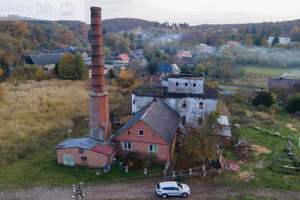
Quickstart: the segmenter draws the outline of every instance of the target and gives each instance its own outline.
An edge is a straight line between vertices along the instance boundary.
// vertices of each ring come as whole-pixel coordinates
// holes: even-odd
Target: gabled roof
[[[111,154],[113,151],[113,146],[108,142],[103,142],[96,140],[92,138],[86,137],[87,138],[83,138],[69,139],[64,141],[60,143],[55,147],[54,148],[55,150],[60,149],[77,148],[81,148],[93,151],[99,153],[107,155],[111,155]]]
[[[120,59],[123,61],[129,61],[130,59],[127,54],[118,54],[120,55],[116,57]]]
[[[160,72],[170,73],[172,70],[172,66],[169,64],[159,64],[158,67]]]
[[[269,89],[273,87],[280,86],[288,87],[292,87],[296,85],[300,85],[300,80],[298,79],[288,79],[282,78],[278,79],[274,78],[269,78],[268,83],[268,89]]]
[[[50,64],[54,64],[59,63],[61,59],[63,54],[59,53],[56,53],[52,54],[44,54],[30,55],[28,56],[29,58],[32,62],[33,63],[28,63],[28,64],[45,65]]]
[[[147,125],[154,131],[164,140],[171,146],[173,143],[174,139],[176,135],[176,131],[179,125],[181,117],[180,116],[177,112],[172,109],[165,103],[162,100],[158,99],[157,100],[153,100],[149,105],[147,105],[139,111],[133,115],[131,119],[115,134],[114,138],[115,138],[122,133],[135,124],[140,121],[144,122]]]

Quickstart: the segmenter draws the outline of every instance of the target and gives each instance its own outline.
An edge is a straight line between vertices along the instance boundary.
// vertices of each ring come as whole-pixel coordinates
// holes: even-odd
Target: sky
[[[138,18],[162,23],[166,21],[172,23],[181,23],[185,22],[191,25],[208,24],[224,24],[249,23],[270,22],[300,19],[300,0],[287,0],[283,1],[273,0],[13,0],[1,0],[0,7],[0,15],[17,15],[40,19],[55,20],[79,20],[89,23],[89,10],[90,6],[97,6],[102,7],[102,15],[103,19],[118,18]]]

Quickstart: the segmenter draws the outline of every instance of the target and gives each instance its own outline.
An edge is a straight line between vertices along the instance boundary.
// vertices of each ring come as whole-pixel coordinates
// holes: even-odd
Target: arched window
[[[184,116],[182,116],[182,125],[185,125],[186,123],[186,117]]]
[[[203,109],[204,105],[203,102],[200,102],[199,105],[199,109]]]
[[[186,101],[184,101],[182,107],[185,108],[186,108]]]
[[[198,119],[198,124],[201,125],[202,125],[203,121],[203,119],[204,118],[200,117]]]

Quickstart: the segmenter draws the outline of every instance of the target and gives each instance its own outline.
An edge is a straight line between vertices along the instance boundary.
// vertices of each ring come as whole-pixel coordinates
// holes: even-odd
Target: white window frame
[[[148,144],[148,152],[153,153],[157,153],[158,151],[158,145],[154,144]],[[156,152],[154,152],[154,146],[156,146]],[[152,146],[152,151],[150,150],[150,146]]]
[[[126,150],[130,150],[131,151],[132,150],[132,146],[131,142],[123,142],[123,149]],[[130,144],[130,148],[128,148],[128,144]],[[126,143],[126,148],[125,146]]]
[[[138,131],[138,136],[144,136],[144,135],[144,131],[145,130],[141,129],[139,130]],[[142,131],[143,133],[142,135],[140,135],[140,131]]]

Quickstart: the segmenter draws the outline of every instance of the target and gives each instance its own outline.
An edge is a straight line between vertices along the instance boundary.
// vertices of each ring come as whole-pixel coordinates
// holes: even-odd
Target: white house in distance
[[[201,124],[203,120],[205,113],[208,113],[217,109],[217,89],[211,88],[204,88],[204,78],[187,74],[174,74],[163,80],[161,84],[151,85],[142,85],[136,88],[132,93],[132,112],[133,114],[137,112],[145,106],[153,101],[153,99],[158,98],[162,100],[170,107],[181,115],[180,127],[184,127],[188,123],[197,123]]]
[[[290,38],[286,37],[279,37],[279,43],[282,44],[289,45],[291,41],[290,42]],[[273,37],[269,36],[268,39],[268,45],[271,46],[273,41],[275,37]]]

